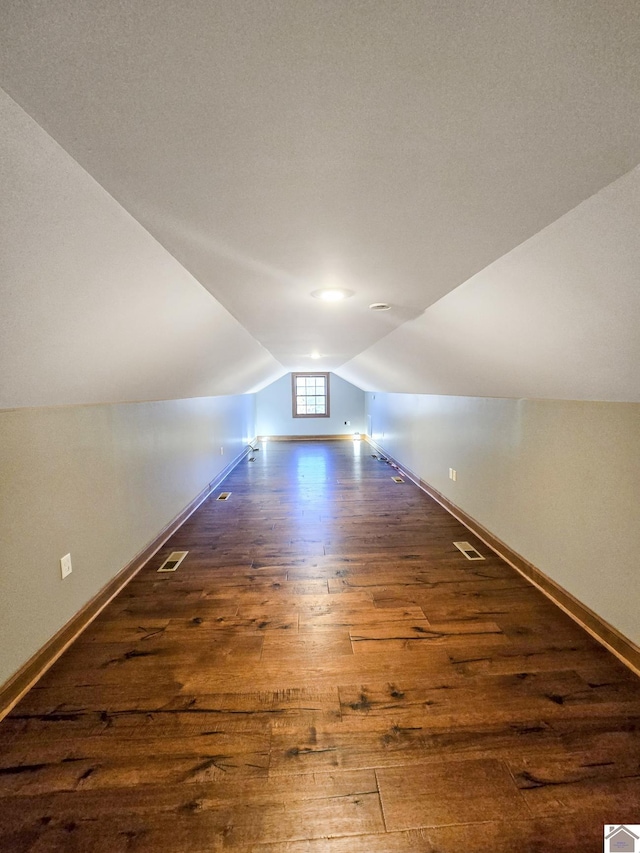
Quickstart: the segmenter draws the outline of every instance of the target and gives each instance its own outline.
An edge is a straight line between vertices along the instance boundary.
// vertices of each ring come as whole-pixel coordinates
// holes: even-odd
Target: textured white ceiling
[[[527,2],[450,0],[269,0],[140,0],[130,3],[84,0],[6,0],[0,14],[0,82],[11,96],[161,243],[285,368],[339,368],[397,329],[385,351],[397,378],[408,358],[421,360],[421,350],[410,350],[409,320],[640,162],[640,4],[635,0],[531,0]],[[355,296],[342,305],[321,305],[308,295],[327,281],[355,290]],[[513,389],[511,364],[492,363],[493,387]],[[370,301],[390,301],[394,309],[376,316],[366,308]],[[304,356],[316,348],[327,358],[313,363]],[[462,383],[440,382],[442,394]],[[512,321],[506,305],[501,322]],[[538,287],[534,276],[524,290]]]

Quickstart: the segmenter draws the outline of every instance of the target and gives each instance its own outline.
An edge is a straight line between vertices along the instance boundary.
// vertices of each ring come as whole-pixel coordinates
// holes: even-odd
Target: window
[[[329,373],[293,373],[292,378],[292,389],[293,417],[330,417],[329,394]]]

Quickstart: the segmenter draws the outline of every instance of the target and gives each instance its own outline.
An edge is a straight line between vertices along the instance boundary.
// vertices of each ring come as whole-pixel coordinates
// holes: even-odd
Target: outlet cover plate
[[[60,566],[62,580],[69,576],[72,572],[72,568],[71,557],[70,553],[60,558]]]

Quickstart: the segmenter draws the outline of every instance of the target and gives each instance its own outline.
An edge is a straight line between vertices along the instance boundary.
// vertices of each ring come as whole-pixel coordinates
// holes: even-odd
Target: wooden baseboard
[[[315,435],[290,435],[286,436],[282,435],[274,436],[259,436],[257,441],[304,441],[339,440],[358,440],[362,437],[360,433],[351,433],[349,434]]]
[[[144,566],[176,531],[222,482],[247,454],[249,447],[240,454],[212,481],[140,552],[79,611],[0,688],[0,721],[4,718],[18,702],[111,601]]]
[[[535,586],[590,634],[616,656],[637,675],[640,675],[640,648],[547,575],[528,561],[432,486],[392,457],[368,435],[362,435],[363,440],[367,441],[377,452],[383,455],[426,493],[435,500],[479,539]]]

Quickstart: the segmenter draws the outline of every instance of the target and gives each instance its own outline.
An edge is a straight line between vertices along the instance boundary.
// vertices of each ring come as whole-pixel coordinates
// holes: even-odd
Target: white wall
[[[330,418],[293,418],[292,413],[292,383],[291,374],[287,374],[257,393],[257,434],[270,436],[287,435],[297,436],[312,435],[336,435],[365,432],[365,396],[363,391],[334,374],[330,374]],[[348,426],[344,421],[351,421]]]
[[[0,413],[0,658],[0,685],[5,681],[144,547],[241,452],[255,435],[255,395],[245,395],[150,403],[26,409]],[[74,572],[62,582],[58,559],[70,551]]]
[[[640,599],[638,495],[640,480],[640,404],[459,397],[378,393],[366,395],[373,437],[387,452],[636,643],[640,643]],[[457,482],[448,479],[449,466],[457,470]]]

